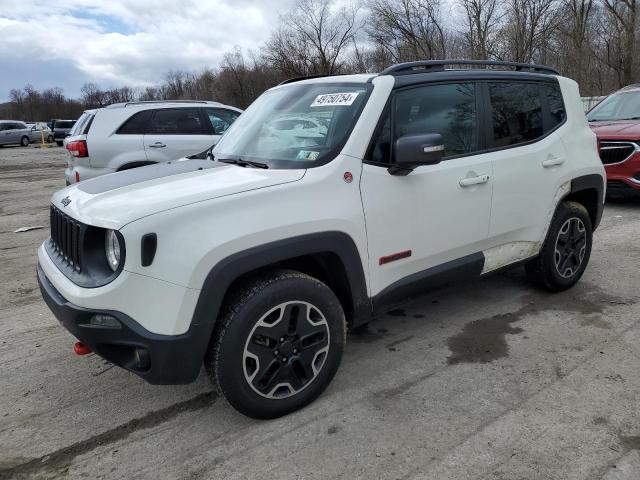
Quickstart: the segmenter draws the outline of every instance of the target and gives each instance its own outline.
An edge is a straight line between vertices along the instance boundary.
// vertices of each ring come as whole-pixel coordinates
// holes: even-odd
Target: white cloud
[[[286,12],[292,0],[190,0],[186,1],[150,0],[70,0],[59,2],[39,0],[0,0],[0,101],[7,98],[9,89],[31,83],[38,88],[62,86],[69,95],[78,95],[78,85],[90,81],[106,86],[142,86],[158,84],[168,70],[197,70],[218,65],[225,53],[236,48],[257,49],[266,41],[277,22],[279,13]]]

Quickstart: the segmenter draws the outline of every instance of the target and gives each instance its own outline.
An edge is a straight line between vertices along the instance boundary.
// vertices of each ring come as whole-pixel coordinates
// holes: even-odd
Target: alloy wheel
[[[576,217],[571,217],[564,222],[557,235],[555,246],[555,266],[558,274],[564,278],[570,278],[577,272],[582,264],[586,250],[587,242],[586,228],[582,220]]]
[[[322,312],[312,304],[302,301],[291,301],[277,305],[260,318],[252,329],[245,344],[242,361],[245,378],[253,390],[261,396],[272,399],[282,399],[295,395],[310,385],[320,372],[325,362],[329,350],[330,340],[329,326]]]

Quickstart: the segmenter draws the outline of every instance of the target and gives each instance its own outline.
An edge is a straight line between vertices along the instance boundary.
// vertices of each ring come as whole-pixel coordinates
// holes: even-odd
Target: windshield
[[[313,83],[309,84],[296,84],[266,92],[249,107],[228,130],[213,151],[216,160],[239,159],[264,163],[273,168],[306,168],[330,162],[344,145],[361,111],[372,88],[372,84],[336,83]]]
[[[589,122],[598,121],[629,120],[635,120],[640,119],[640,90],[633,92],[620,92],[609,96],[596,106],[588,113],[587,118]]]

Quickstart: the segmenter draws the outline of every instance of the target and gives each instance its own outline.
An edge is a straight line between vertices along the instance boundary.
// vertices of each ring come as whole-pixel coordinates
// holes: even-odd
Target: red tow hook
[[[87,346],[80,342],[76,342],[74,345],[74,351],[77,355],[81,356],[86,355],[93,352],[92,351],[88,346]]]

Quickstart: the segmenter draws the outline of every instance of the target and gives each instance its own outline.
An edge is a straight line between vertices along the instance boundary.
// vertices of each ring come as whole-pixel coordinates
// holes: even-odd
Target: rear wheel
[[[53,143],[54,139],[53,140],[53,135],[52,137],[51,135],[47,137],[47,143]]]
[[[544,244],[539,256],[529,262],[525,266],[527,273],[532,280],[551,291],[561,291],[572,287],[581,277],[585,270],[589,260],[592,246],[592,224],[587,211],[584,206],[575,202],[564,202],[559,205],[551,224]]]
[[[295,271],[279,270],[262,275],[246,282],[231,295],[224,307],[205,359],[205,367],[212,381],[216,382],[229,402],[243,414],[256,418],[275,418],[304,407],[320,395],[328,385],[337,371],[341,360],[346,334],[344,313],[336,296],[326,285],[311,277]]]
[[[23,136],[21,139],[20,144],[23,147],[25,147],[29,145],[29,138],[27,136]]]

